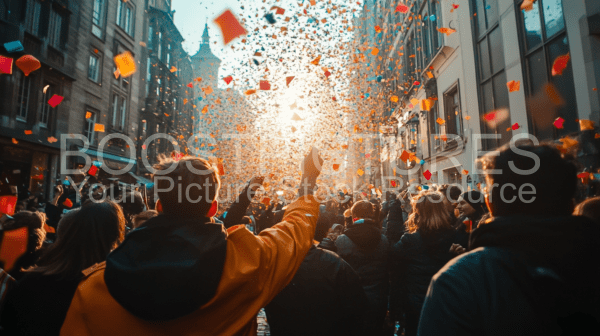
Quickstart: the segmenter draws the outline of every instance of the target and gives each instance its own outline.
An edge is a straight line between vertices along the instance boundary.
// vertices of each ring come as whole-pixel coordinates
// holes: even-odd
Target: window
[[[41,3],[37,0],[27,0],[27,9],[26,14],[25,29],[30,33],[37,36],[39,33],[39,25],[41,9]]]
[[[83,135],[87,138],[90,145],[94,145],[95,131],[95,125],[97,116],[97,112],[86,111],[85,122],[84,130],[83,131]]]
[[[437,30],[438,26],[438,22],[441,22],[441,10],[439,9],[440,5],[439,1],[429,0],[425,0],[420,13],[422,21],[418,29],[420,29],[421,59],[420,71],[422,70],[430,63],[441,47],[441,42],[443,39]]]
[[[156,96],[160,96],[160,92],[162,88],[161,87],[161,80],[159,77],[157,80],[156,92]]]
[[[446,134],[452,134],[462,136],[462,116],[460,104],[459,87],[457,83],[444,94],[444,104],[445,116]]]
[[[162,32],[159,32],[158,37],[158,59],[162,61]]]
[[[93,8],[92,23],[93,23],[92,28],[92,33],[99,38],[102,38],[104,19],[104,0],[94,0]]]
[[[152,66],[150,57],[147,58],[146,78],[146,96],[149,96],[150,86],[152,78],[151,68]]]
[[[156,0],[149,0],[149,5],[151,6],[155,6],[156,4]]]
[[[50,13],[50,21],[48,37],[48,41],[50,45],[56,48],[60,48],[62,45],[62,38],[61,40],[62,31],[63,19],[61,15],[53,10]]]
[[[47,103],[54,94],[54,87],[48,83],[44,83],[44,88],[46,88],[44,95],[43,93],[42,107],[40,117],[40,126],[48,129],[48,125],[50,118],[50,114],[54,109]]]
[[[437,101],[436,101],[430,112],[431,114],[429,118],[430,138],[429,140],[431,144],[431,151],[432,155],[439,152],[443,151],[443,146],[444,144],[442,140],[441,135],[443,135],[443,130],[442,126],[437,121],[438,118],[440,118],[439,105]]]
[[[130,35],[133,35],[133,24],[132,20],[133,8],[129,1],[125,2],[122,0],[117,1],[117,15],[116,22],[124,31]]]
[[[17,120],[25,122],[27,121],[29,106],[31,87],[31,77],[27,76],[21,75],[21,81],[18,90],[18,109]]]
[[[539,0],[533,4],[533,9],[527,12],[522,12],[522,28],[520,32],[524,47],[524,56],[526,63],[524,69],[527,86],[526,94],[530,97],[541,91],[547,83],[551,83],[563,98],[575,97],[574,81],[571,63],[569,62],[567,67],[561,76],[551,76],[554,61],[560,56],[565,55],[570,51],[563,13],[563,5],[562,0]],[[557,139],[577,130],[579,125],[575,122],[578,118],[577,107],[575,99],[571,99],[569,103],[559,108],[553,119],[559,116],[565,120],[563,130],[545,126],[537,117],[541,112],[550,114],[549,110],[536,111],[536,106],[532,105],[528,106],[528,113],[532,126],[531,132],[540,140]]]
[[[509,107],[509,102],[504,60],[504,54],[501,30],[499,25],[498,0],[471,0],[475,3],[473,7],[476,12],[475,28],[476,32],[475,38],[478,61],[478,70],[480,90],[480,111],[484,114],[497,110]],[[483,150],[491,150],[508,142],[511,138],[510,127],[510,117],[507,116],[504,120],[500,121],[493,127],[488,123],[482,121],[482,129],[484,134],[496,134],[500,139],[482,139]]]
[[[114,92],[113,96],[112,107],[112,118],[111,122],[114,129],[124,131],[125,129],[127,109],[127,98]]]
[[[4,20],[7,11],[6,4],[5,5],[4,1],[0,1],[0,19]]]
[[[153,47],[153,37],[154,31],[153,33],[153,28],[152,24],[149,25],[148,36],[148,41],[147,45],[148,49],[152,49]]]
[[[88,73],[88,78],[94,82],[99,83],[100,81],[100,56],[93,54],[90,55]]]
[[[167,66],[170,67],[171,63],[170,64],[171,60],[171,45],[169,44],[168,43],[167,59]]]

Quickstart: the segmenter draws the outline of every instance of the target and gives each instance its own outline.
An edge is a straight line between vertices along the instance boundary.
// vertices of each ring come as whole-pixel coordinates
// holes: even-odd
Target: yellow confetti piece
[[[105,132],[105,125],[101,124],[95,124],[94,127],[94,131],[99,132]]]
[[[379,51],[379,49],[375,47],[375,48],[372,49],[371,54],[372,55],[378,55]]]
[[[361,176],[365,173],[364,172],[362,169],[358,169],[357,172],[358,175]]]
[[[136,68],[135,61],[132,55],[129,51],[127,51],[114,57],[114,60],[118,70],[122,77],[128,77],[132,75],[136,72]]]

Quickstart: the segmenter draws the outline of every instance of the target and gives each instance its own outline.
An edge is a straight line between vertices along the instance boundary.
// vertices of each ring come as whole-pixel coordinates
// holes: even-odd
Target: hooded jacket
[[[495,218],[471,232],[470,251],[451,261],[433,277],[423,308],[419,328],[419,335],[567,335],[598,334],[600,330],[600,288],[598,284],[600,270],[597,266],[600,259],[600,227],[587,218],[573,216],[550,218],[513,216]]]
[[[140,229],[132,231],[121,245],[109,255],[106,262],[90,269],[77,289],[61,331],[61,335],[256,335],[256,315],[293,277],[310,247],[318,215],[318,202],[311,196],[306,196],[289,205],[282,222],[256,236],[240,224],[225,231],[221,225],[210,222],[206,218],[184,220],[163,215],[148,220]]]
[[[338,255],[351,265],[360,277],[362,286],[369,301],[369,309],[366,314],[365,323],[365,328],[372,333],[372,326],[382,324],[387,310],[387,302],[389,283],[389,244],[387,239],[376,226],[375,222],[369,219],[359,219],[337,238],[336,243]]]
[[[266,313],[272,336],[309,336],[361,335],[362,320],[367,303],[367,298],[362,287],[358,276],[348,263],[332,252],[313,246],[307,254],[298,271],[288,286],[281,291],[265,308]]]

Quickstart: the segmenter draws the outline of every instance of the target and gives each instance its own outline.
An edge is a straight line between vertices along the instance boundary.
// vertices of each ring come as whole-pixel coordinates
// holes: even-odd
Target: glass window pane
[[[539,49],[528,58],[528,72],[529,82],[531,86],[530,90],[530,94],[535,94],[541,90],[544,84],[548,81],[547,76],[547,69],[545,60],[544,49]]]
[[[526,37],[526,42],[528,50],[530,50],[534,47],[538,45],[542,42],[542,33],[540,19],[539,6],[537,1],[533,5],[533,9],[527,12],[523,12],[524,14],[524,25]]]
[[[543,7],[544,19],[546,30],[546,38],[550,38],[560,31],[565,27],[562,4],[562,0],[543,0]]]
[[[482,81],[483,80],[488,78],[491,76],[490,63],[490,59],[488,45],[488,41],[487,37],[480,42],[478,46],[479,46],[480,73]]]
[[[484,0],[474,0],[475,2],[475,11],[477,20],[476,21],[476,31],[478,32],[478,36],[481,36],[483,32],[485,32],[487,29],[485,18],[485,11]]]
[[[559,109],[559,114],[565,121],[563,129],[559,130],[559,135],[563,136],[567,134],[578,130],[578,123],[574,120],[578,119],[577,108],[575,98],[575,92],[572,67],[570,61],[561,76],[554,76],[550,79],[561,96],[568,102]],[[552,67],[553,63],[556,58],[569,52],[569,47],[566,35],[564,35],[548,45],[549,67]]]
[[[506,72],[503,71],[494,77],[493,81],[494,89],[494,101],[495,109],[509,108],[509,96],[508,89],[506,85]],[[501,137],[498,141],[498,145],[502,145],[507,143],[510,141],[512,132],[510,128],[511,126],[511,121],[509,116],[508,118],[497,125],[496,133],[501,135]]]
[[[494,110],[494,104],[493,95],[492,82],[491,80],[481,86],[481,98],[483,101],[483,111],[480,111],[482,115]],[[487,150],[495,147],[497,142],[493,139],[482,139],[482,144],[483,148]],[[483,134],[495,134],[495,130],[490,128],[486,122],[482,123],[483,127]]]
[[[499,19],[498,14],[498,5],[497,0],[485,0],[485,4],[486,4],[485,8],[487,25],[488,28],[492,27],[498,20]]]
[[[504,58],[502,37],[500,27],[496,27],[488,36],[489,36],[490,49],[491,57],[492,73],[496,73],[504,68]]]

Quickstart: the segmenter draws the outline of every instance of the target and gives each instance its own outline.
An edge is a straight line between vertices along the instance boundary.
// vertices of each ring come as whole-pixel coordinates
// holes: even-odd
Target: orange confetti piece
[[[434,77],[434,76],[431,71],[427,71],[426,74],[430,80],[431,79]]]
[[[240,36],[248,34],[247,32],[234,15],[230,10],[226,10],[218,17],[214,21],[219,27],[222,33],[223,39],[225,45],[229,44],[232,40]]]
[[[213,94],[213,90],[212,87],[208,86],[208,87],[202,89],[203,92],[207,95],[211,94],[212,92]]]
[[[441,118],[437,118],[436,121],[439,125],[441,125],[445,123],[445,120]]]
[[[49,143],[54,143],[58,141],[55,137],[51,136],[52,137],[48,137],[47,140]]]
[[[37,70],[41,68],[41,64],[39,60],[33,56],[31,55],[25,55],[21,57],[15,62],[15,64],[18,68],[22,70],[25,75],[25,76],[29,76],[30,73]]]
[[[123,53],[114,57],[114,61],[119,72],[121,76],[125,78],[131,76],[136,72],[136,68],[135,61],[132,55],[129,51]]]
[[[17,140],[14,138],[12,138],[12,143],[14,144],[18,144],[18,140]]]
[[[170,72],[174,73],[175,71],[176,73],[177,69],[175,66],[172,66],[170,70]]]
[[[379,51],[379,49],[375,47],[375,48],[372,49],[371,54],[372,55],[378,55]]]
[[[94,127],[94,131],[97,132],[105,132],[105,125],[101,124],[95,124]]]
[[[311,62],[313,65],[318,65],[321,59],[321,56],[319,56]]]
[[[85,119],[90,119],[92,116],[92,112],[86,112]]]
[[[527,12],[532,10],[533,9],[533,5],[536,0],[524,0],[520,7],[520,9],[525,11]]]
[[[333,164],[333,167],[332,167],[334,171],[338,171],[338,170],[340,166],[339,164]]]
[[[398,102],[399,99],[398,96],[392,96],[390,99],[390,101],[394,102]]]
[[[553,64],[552,71],[552,76],[561,75],[562,75],[564,70],[567,66],[570,59],[570,54],[568,53],[564,55],[557,57]]]
[[[432,104],[431,100],[427,99],[424,99],[420,101],[420,107],[422,111],[429,111],[431,109],[432,105]]]
[[[23,132],[27,135],[31,135],[32,133],[32,131],[30,130],[26,130]]]
[[[462,174],[467,175],[468,175],[469,171],[468,170],[464,170],[463,168],[462,173]]]
[[[579,122],[580,126],[580,130],[583,131],[590,130],[594,130],[594,122],[590,120],[581,120],[580,118]]]
[[[358,175],[361,176],[365,173],[364,172],[362,169],[358,169],[357,172]]]
[[[251,95],[257,92],[256,91],[255,89],[250,89],[244,92],[246,93],[245,94],[247,95]]]
[[[380,26],[378,25],[377,24],[374,28],[377,33],[380,33],[382,30]]]
[[[295,77],[296,76],[289,76],[287,77],[286,78],[286,85],[289,86],[289,85]]]
[[[208,111],[208,105],[207,105],[205,106],[204,106],[201,112],[204,114],[206,114]]]
[[[515,80],[507,82],[507,87],[509,91],[509,92],[513,92],[521,90],[520,89],[520,81],[513,81]]]
[[[405,150],[404,149],[400,157],[400,158],[402,161],[406,161],[410,159],[410,153]]]
[[[456,32],[456,30],[454,29],[442,27],[441,28],[437,28],[438,32],[443,33],[441,34],[446,34],[448,36]]]

